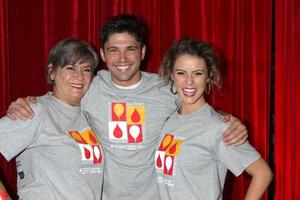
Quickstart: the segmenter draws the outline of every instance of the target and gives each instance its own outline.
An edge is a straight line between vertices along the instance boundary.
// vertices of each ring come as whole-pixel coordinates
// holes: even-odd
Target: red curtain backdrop
[[[86,40],[98,48],[98,31],[104,21],[113,15],[125,12],[134,14],[142,17],[149,27],[147,55],[147,61],[143,67],[146,71],[157,72],[162,56],[175,39],[185,35],[207,41],[213,44],[222,58],[222,68],[224,80],[223,89],[209,100],[220,109],[234,114],[246,122],[250,135],[249,140],[265,159],[269,159],[269,132],[271,49],[272,27],[272,0],[238,0],[213,0],[209,1],[203,0],[70,0],[29,0],[25,1],[13,0],[0,0],[1,29],[0,34],[1,42],[0,46],[1,58],[0,62],[1,78],[0,86],[1,102],[0,107],[1,115],[5,114],[8,103],[20,96],[35,95],[42,95],[49,89],[44,74],[44,69],[49,49],[60,39],[71,36]],[[235,179],[229,175],[225,188],[225,199],[242,199],[248,186],[249,176],[243,175]],[[15,169],[1,159],[1,170],[10,184],[15,186]],[[267,195],[263,198],[267,200]]]
[[[276,2],[275,21],[276,19],[275,29],[275,90],[275,143],[274,147],[275,159],[275,200],[288,199],[300,199],[300,193],[300,140],[300,81],[299,83],[300,75],[299,61],[300,55],[300,1],[296,0],[277,0]]]
[[[0,87],[0,96],[1,100],[0,105],[0,116],[4,115],[6,113],[6,109],[11,99],[10,71],[9,58],[9,48],[8,43],[9,39],[8,30],[8,14],[7,9],[8,5],[7,1],[0,0],[0,76],[1,80]],[[7,162],[0,153],[0,168],[1,166],[0,176],[5,185],[7,189],[12,195],[15,199],[16,189],[16,180],[15,161]]]

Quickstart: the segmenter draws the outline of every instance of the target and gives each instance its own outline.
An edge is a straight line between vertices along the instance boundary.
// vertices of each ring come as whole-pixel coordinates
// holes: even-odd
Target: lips
[[[85,86],[82,84],[71,83],[70,85],[72,85],[70,86],[76,89],[81,89]]]
[[[182,88],[182,91],[184,95],[190,97],[195,95],[197,90],[198,89],[192,88]]]

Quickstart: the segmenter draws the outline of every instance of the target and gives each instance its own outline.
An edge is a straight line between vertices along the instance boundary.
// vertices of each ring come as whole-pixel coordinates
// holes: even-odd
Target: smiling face
[[[185,54],[178,57],[175,62],[173,70],[171,76],[174,82],[175,87],[178,94],[181,100],[181,114],[187,114],[191,113],[195,111],[205,104],[205,98],[204,94],[206,86],[207,78],[207,68],[205,63],[203,59],[195,56]]]
[[[79,106],[81,99],[87,90],[91,82],[92,76],[92,70],[90,64],[87,62],[78,62],[75,64],[71,64],[61,67],[57,67],[54,71],[50,63],[49,66],[50,79],[55,81],[55,85],[53,87],[53,95],[62,101],[70,105],[75,106]]]
[[[101,47],[100,52],[101,56],[104,62],[106,62],[107,66],[111,73],[112,77],[112,81],[116,84],[122,86],[129,86],[138,83],[141,78],[141,74],[140,69],[141,62],[144,58],[146,50],[146,47],[141,45],[133,36],[126,32],[121,33],[115,33],[109,36],[108,40],[105,42],[103,50]]]

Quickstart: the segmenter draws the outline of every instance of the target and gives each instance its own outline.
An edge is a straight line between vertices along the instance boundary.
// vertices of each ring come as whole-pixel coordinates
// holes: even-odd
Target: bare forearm
[[[245,170],[252,176],[252,179],[246,194],[245,199],[246,200],[257,200],[261,198],[268,187],[271,181],[273,176],[272,172],[269,167],[264,160],[260,159],[260,160],[255,162],[258,162],[253,164],[256,165],[251,167],[253,168],[249,170]]]
[[[246,200],[259,200],[263,195],[271,181],[271,178],[262,180],[262,178],[258,177],[253,177],[249,187],[246,194],[245,199]]]

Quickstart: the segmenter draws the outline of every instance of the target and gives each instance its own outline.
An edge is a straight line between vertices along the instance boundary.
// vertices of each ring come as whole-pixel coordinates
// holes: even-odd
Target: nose
[[[83,72],[80,70],[76,70],[75,73],[75,77],[79,80],[83,80]]]
[[[186,78],[186,83],[188,84],[192,84],[193,83],[193,79],[192,75],[187,75]]]
[[[122,51],[121,50],[119,57],[121,62],[124,62],[126,59],[126,52]]]

